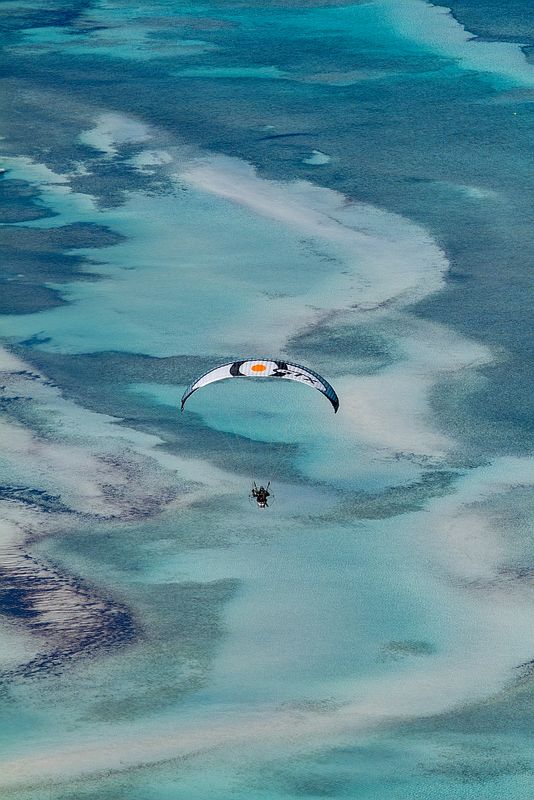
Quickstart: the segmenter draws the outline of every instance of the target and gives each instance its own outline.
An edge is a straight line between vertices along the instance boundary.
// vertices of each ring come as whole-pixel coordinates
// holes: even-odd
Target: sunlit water
[[[532,99],[534,68],[529,60],[528,3],[517,3],[510,14],[496,3],[453,4],[452,11],[417,0],[351,2],[102,2],[56,5],[13,0],[0,5],[5,92],[1,129],[2,248],[0,442],[1,696],[2,796],[29,800],[118,798],[126,800],[331,798],[532,798],[531,751],[532,582],[534,490],[531,315]],[[228,381],[195,394],[180,415],[181,393],[195,376],[224,360],[251,355],[289,357],[325,374],[341,397],[337,416],[322,396],[301,385]],[[248,497],[252,480],[272,482],[272,504],[261,512]]]

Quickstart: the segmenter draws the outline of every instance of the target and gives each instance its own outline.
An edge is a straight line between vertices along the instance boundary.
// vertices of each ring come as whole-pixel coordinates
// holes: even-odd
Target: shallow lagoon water
[[[2,8],[8,113],[2,123],[8,225],[0,230],[19,259],[3,284],[2,425],[1,489],[4,644],[0,714],[3,721],[2,792],[16,798],[384,797],[530,797],[531,594],[532,440],[529,215],[533,173],[523,150],[531,135],[529,88],[534,72],[511,32],[492,5],[477,9],[493,39],[477,42],[446,9],[421,2],[294,3],[255,2],[57,5],[5,3]],[[337,417],[304,387],[277,387],[270,406],[263,387],[228,384],[191,401],[191,411],[178,415],[179,396],[194,374],[242,352],[290,356],[324,372],[342,396]],[[246,498],[254,470],[278,471],[272,507],[263,515]]]

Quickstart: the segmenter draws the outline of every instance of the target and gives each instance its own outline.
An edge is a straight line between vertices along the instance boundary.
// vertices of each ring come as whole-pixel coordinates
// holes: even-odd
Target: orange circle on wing
[[[258,372],[262,372],[266,370],[266,366],[262,364],[255,364],[251,366],[251,371]]]

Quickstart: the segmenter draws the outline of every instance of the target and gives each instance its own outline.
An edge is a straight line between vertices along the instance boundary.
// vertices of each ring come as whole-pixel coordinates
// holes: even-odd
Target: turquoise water
[[[437,7],[420,0],[343,2],[93,2],[47,4],[10,1],[0,5],[5,106],[0,125],[2,288],[0,304],[0,503],[3,523],[0,535],[0,723],[2,796],[23,800],[265,798],[531,798],[532,518],[534,507],[531,298],[533,73],[525,35],[528,6],[518,1],[507,15],[495,1]],[[194,395],[180,415],[180,395],[194,377],[219,363],[250,354],[277,355],[307,364],[330,379],[341,399],[339,414],[304,385],[227,381]],[[272,481],[272,504],[262,513],[247,498],[251,480]]]

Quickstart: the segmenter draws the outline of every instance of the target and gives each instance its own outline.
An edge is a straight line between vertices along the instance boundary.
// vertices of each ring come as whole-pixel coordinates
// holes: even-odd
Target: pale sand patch
[[[327,164],[331,161],[331,157],[321,151],[317,150],[312,150],[311,154],[307,157],[301,160],[303,163],[314,166],[319,166]]]
[[[80,136],[80,142],[111,157],[117,156],[119,145],[143,143],[152,137],[150,127],[144,123],[131,116],[118,113],[108,112],[102,114],[98,117],[94,128],[84,132]]]
[[[259,177],[251,165],[237,159],[224,156],[205,156],[190,161],[176,174],[179,180],[201,191],[229,200],[258,214],[334,247],[349,274],[356,276],[357,284],[349,291],[350,281],[342,281],[333,272],[332,285],[336,280],[339,286],[329,307],[347,307],[353,302],[380,304],[386,301],[407,304],[441,288],[448,263],[443,253],[424,229],[400,216],[348,198],[333,190],[317,186],[307,181],[278,182]],[[307,300],[321,307],[321,298]]]
[[[517,84],[530,86],[534,84],[534,67],[526,60],[521,43],[497,42],[489,42],[477,38],[455,19],[448,7],[430,3],[425,0],[405,0],[401,3],[396,0],[380,0],[379,5],[384,8],[396,31],[406,38],[426,46],[431,50],[443,56],[456,59],[463,69],[479,72]]]

